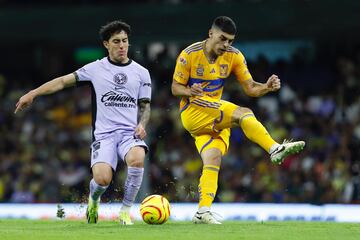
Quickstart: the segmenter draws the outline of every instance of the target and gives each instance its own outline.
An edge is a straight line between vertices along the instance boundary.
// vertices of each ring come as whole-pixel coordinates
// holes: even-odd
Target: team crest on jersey
[[[220,76],[222,76],[226,77],[227,76],[228,68],[228,64],[221,64],[220,67]]]
[[[196,72],[197,76],[203,76],[204,72],[204,68],[202,64],[198,64],[197,69],[196,67]]]
[[[114,75],[114,82],[118,85],[124,85],[127,81],[127,75],[123,73],[118,73]]]

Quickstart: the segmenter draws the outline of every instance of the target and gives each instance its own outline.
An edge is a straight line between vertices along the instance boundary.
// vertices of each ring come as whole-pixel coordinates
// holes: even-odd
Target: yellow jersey
[[[190,86],[196,83],[200,83],[204,91],[204,95],[216,99],[221,99],[225,80],[231,73],[234,73],[238,81],[243,82],[253,78],[252,77],[247,67],[246,61],[243,55],[239,50],[232,46],[222,55],[217,57],[216,61],[214,63],[210,63],[204,53],[205,41],[192,44],[183,50],[178,57],[173,77],[174,80],[184,85]],[[189,98],[182,97],[180,104],[180,112],[186,109],[189,103]]]

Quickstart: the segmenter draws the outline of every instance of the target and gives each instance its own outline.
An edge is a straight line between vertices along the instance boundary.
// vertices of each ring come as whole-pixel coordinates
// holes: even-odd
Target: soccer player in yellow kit
[[[251,109],[239,106],[221,99],[225,79],[233,72],[247,95],[258,98],[269,92],[280,90],[280,79],[275,75],[270,76],[266,83],[261,83],[254,81],[247,67],[245,59],[241,52],[232,46],[236,32],[236,26],[231,18],[224,16],[220,16],[215,19],[209,32],[209,37],[204,41],[195,43],[184,49],[178,57],[173,77],[172,88],[173,95],[181,97],[180,108],[182,122],[184,127],[192,136],[195,140],[195,144],[203,162],[203,168],[199,186],[199,208],[193,219],[193,223],[222,224],[214,216],[210,209],[217,190],[218,176],[222,157],[227,151],[229,146],[230,128],[235,127],[240,127],[248,138],[259,145],[270,154],[271,161],[276,164],[281,164],[287,156],[301,151],[305,145],[305,141],[291,142],[286,140],[281,144],[274,141],[265,128],[256,118]]]

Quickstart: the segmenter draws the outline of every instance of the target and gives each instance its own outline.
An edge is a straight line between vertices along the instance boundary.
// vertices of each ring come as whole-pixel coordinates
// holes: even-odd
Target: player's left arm
[[[281,84],[280,80],[278,76],[273,74],[268,79],[266,83],[260,83],[253,80],[252,78],[241,82],[243,88],[245,92],[248,96],[255,97],[259,97],[271,92],[279,90],[281,88]]]
[[[147,98],[143,99],[139,99],[138,103],[139,107],[139,123],[136,128],[135,131],[135,136],[141,139],[144,139],[146,136],[146,130],[145,130],[150,118],[150,114],[151,110],[150,105],[150,99],[145,99]]]
[[[247,95],[253,97],[259,97],[264,95],[270,92],[279,90],[281,86],[280,80],[278,76],[273,74],[268,79],[266,83],[255,82],[252,77],[248,69],[246,61],[244,57],[241,52],[234,53],[233,68],[232,69]]]

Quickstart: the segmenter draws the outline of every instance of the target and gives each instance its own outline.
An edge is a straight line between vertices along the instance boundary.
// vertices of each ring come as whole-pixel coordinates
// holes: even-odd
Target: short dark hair
[[[215,18],[214,22],[213,20],[212,28],[217,28],[226,33],[233,35],[235,35],[237,30],[234,21],[230,18],[226,16],[220,16],[216,18]]]
[[[123,31],[129,36],[131,34],[131,30],[130,25],[120,20],[116,20],[111,22],[110,22],[100,28],[99,33],[101,41],[108,41],[111,37],[112,35],[120,32]]]

